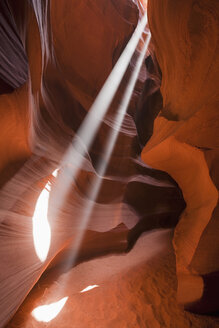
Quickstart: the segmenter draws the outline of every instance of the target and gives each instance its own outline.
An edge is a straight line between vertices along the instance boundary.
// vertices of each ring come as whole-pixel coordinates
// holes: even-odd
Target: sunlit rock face
[[[84,258],[116,252],[124,252],[130,249],[143,231],[163,227],[171,227],[175,225],[185,205],[181,192],[177,184],[167,173],[151,168],[141,161],[139,141],[133,117],[136,111],[138,98],[141,93],[146,76],[144,67],[142,68],[128,111],[125,117],[111,158],[97,197],[89,202],[90,190],[98,176],[96,171],[105,149],[105,140],[114,126],[116,110],[136,64],[136,59],[142,48],[143,38],[136,50],[117,94],[90,148],[85,151],[83,164],[78,169],[78,173],[71,182],[66,198],[57,216],[53,217],[55,179],[65,170],[72,170],[71,164],[60,162],[73,138],[77,136],[78,129],[103,84],[133,33],[142,14],[141,4],[130,0],[118,1],[111,0],[81,1],[76,2],[55,0],[51,1],[5,0],[2,9],[2,22],[8,22],[5,27],[9,32],[1,35],[5,43],[16,38],[19,47],[11,47],[8,54],[10,61],[3,61],[3,71],[8,73],[11,61],[16,69],[13,73],[11,87],[16,88],[14,92],[0,97],[0,108],[1,112],[0,175],[1,180],[0,203],[1,222],[0,227],[0,257],[1,261],[0,282],[0,325],[3,327],[13,315],[46,268],[58,262],[64,262],[64,271],[68,271],[78,261],[75,252],[79,249],[79,255]],[[89,220],[80,233],[84,210],[92,203],[92,209]],[[29,71],[25,76],[27,62]],[[8,83],[3,73],[1,78]],[[19,71],[23,71],[22,80]]]
[[[149,1],[148,9],[149,15],[149,23],[152,34],[154,51],[162,73],[161,92],[163,99],[163,106],[154,122],[153,135],[142,151],[142,159],[147,163],[155,168],[168,172],[177,182],[182,190],[187,205],[176,227],[173,242],[175,250],[178,279],[178,300],[188,309],[200,313],[218,311],[218,291],[216,287],[219,275],[219,244],[218,233],[219,229],[218,210],[218,172],[216,168],[218,164],[218,130],[219,126],[218,107],[219,96],[218,91],[218,74],[219,66],[218,51],[219,5],[218,1],[178,1],[169,0],[165,1]]]

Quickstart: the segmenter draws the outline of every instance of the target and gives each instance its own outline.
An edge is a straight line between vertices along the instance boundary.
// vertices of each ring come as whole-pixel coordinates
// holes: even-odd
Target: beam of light
[[[72,181],[77,174],[79,169],[83,162],[84,156],[94,140],[95,136],[104,116],[106,113],[113,99],[136,48],[147,23],[147,15],[146,12],[142,19],[139,23],[134,32],[123,52],[115,65],[106,81],[77,132],[78,138],[74,138],[62,161],[63,167],[66,163],[71,165],[64,169],[63,169],[58,178],[54,189],[53,198],[52,214],[53,218],[57,217],[58,212],[62,205],[70,188]]]
[[[93,182],[91,183],[90,190],[88,197],[82,211],[81,217],[80,230],[75,237],[73,245],[74,245],[73,251],[69,259],[69,263],[65,264],[68,268],[72,267],[75,261],[83,238],[85,230],[88,225],[89,220],[97,197],[102,183],[102,178],[106,172],[107,166],[115,144],[123,119],[128,107],[138,76],[149,44],[151,36],[149,32],[143,48],[137,60],[136,65],[124,94],[116,116],[116,120],[115,129],[113,129],[108,137],[107,143],[104,154],[103,158],[98,165],[98,176],[94,178]]]
[[[79,292],[82,293],[83,293],[93,289],[99,287],[99,285],[90,285],[88,286]]]
[[[129,85],[122,99],[117,116],[117,122],[116,129],[113,130],[109,137],[103,161],[99,166],[98,175],[92,184],[88,198],[85,205],[82,210],[81,217],[80,230],[74,238],[73,251],[69,259],[66,263],[66,267],[69,268],[74,264],[87,226],[102,182],[102,177],[104,174],[123,120],[127,108],[144,58],[150,39],[150,33],[148,33],[146,41],[137,61],[135,69],[129,82]],[[119,73],[117,66],[119,59],[110,76],[87,115],[82,125],[79,130],[79,135],[88,149],[94,139],[95,134],[108,107],[118,87],[119,83],[115,86],[113,76]],[[75,166],[69,168],[69,166],[59,175],[58,182],[55,187],[56,194],[54,199],[53,212],[54,219],[57,215],[57,211],[61,206],[74,177],[78,172],[79,166],[83,163],[85,151],[78,142],[73,142],[73,146],[71,146],[64,158],[64,162],[71,163]],[[130,45],[128,48],[128,55],[126,52],[124,57],[129,60],[125,64],[123,58],[122,62],[122,66],[126,65],[126,67],[121,67],[123,74],[120,73],[121,78],[126,70],[147,22],[146,14],[143,19],[136,29],[138,32],[136,39],[136,31],[134,34],[134,41],[135,48],[130,49]],[[108,92],[111,93],[111,100],[108,99]],[[115,89],[112,96],[111,88]],[[67,278],[61,277],[64,281]]]
[[[55,318],[60,312],[63,308],[68,298],[69,297],[65,297],[60,300],[56,302],[52,303],[48,305],[43,305],[36,308],[31,313],[34,318],[39,322],[49,322]]]
[[[49,197],[51,189],[51,184],[52,183],[48,182],[42,192],[41,192],[36,204],[34,212],[32,219],[32,229],[34,245],[35,250],[37,255],[41,262],[44,262],[46,259],[49,251],[51,240],[51,230],[47,215],[48,213],[48,209]],[[58,170],[56,170],[51,174],[55,177],[57,177],[57,174]]]
[[[105,148],[105,152],[102,160],[99,164],[97,168],[97,171],[100,176],[104,175],[110,158],[116,141],[127,109],[136,83],[138,78],[139,73],[149,44],[151,37],[151,36],[150,32],[149,32],[143,48],[139,56],[134,70],[132,74],[120,104],[117,113],[115,120],[115,126],[111,131],[110,135],[108,137],[107,144]]]

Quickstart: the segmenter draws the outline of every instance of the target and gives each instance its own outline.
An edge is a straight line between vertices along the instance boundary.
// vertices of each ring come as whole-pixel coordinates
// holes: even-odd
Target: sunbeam
[[[73,179],[77,174],[80,167],[83,162],[84,156],[86,152],[90,147],[93,141],[104,116],[106,113],[114,97],[120,83],[124,75],[135,50],[147,23],[147,15],[146,12],[142,19],[136,28],[126,47],[115,65],[106,81],[77,132],[78,138],[74,138],[62,161],[63,166],[66,164],[72,164],[69,168],[64,168],[57,179],[53,196],[52,217],[57,217],[58,212],[62,205],[70,188]]]
[[[85,153],[91,145],[102,119],[106,112],[112,100],[131,59],[134,52],[138,44],[147,22],[147,16],[145,15],[139,24],[125,49],[95,101],[78,131],[79,139],[74,139],[62,162],[67,164],[58,177],[54,186],[54,191],[52,195],[52,217],[55,219],[62,205],[67,194],[73,179],[77,174],[83,162]],[[151,37],[150,32],[148,31],[144,45],[140,53],[123,97],[119,106],[115,121],[115,125],[108,137],[106,146],[103,158],[98,165],[98,174],[92,181],[88,195],[83,207],[80,217],[80,225],[79,230],[75,236],[72,247],[73,251],[66,261],[65,266],[67,269],[74,265],[86,228],[89,227],[89,220],[102,183],[102,179],[106,171],[108,163],[114,147],[125,114],[141,68]],[[64,276],[61,279],[60,287],[64,285],[68,282]]]
[[[148,46],[151,36],[148,32],[144,46],[138,58],[135,69],[133,72],[123,97],[116,116],[115,127],[111,132],[108,138],[107,143],[105,149],[104,155],[98,166],[98,175],[94,178],[91,184],[89,194],[85,204],[84,205],[81,216],[80,229],[74,239],[73,246],[73,251],[69,259],[69,263],[66,263],[66,266],[70,268],[74,263],[76,259],[84,234],[86,227],[92,228],[89,225],[89,220],[97,197],[102,183],[102,178],[106,172],[107,166],[115,144],[125,114],[129,103],[143,62]]]

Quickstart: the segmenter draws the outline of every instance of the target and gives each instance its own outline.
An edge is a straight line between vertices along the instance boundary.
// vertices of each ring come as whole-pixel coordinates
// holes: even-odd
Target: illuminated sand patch
[[[91,290],[95,288],[99,287],[99,285],[90,285],[88,286],[79,292],[82,293],[83,293]]]
[[[64,306],[68,298],[69,297],[65,297],[60,300],[56,302],[47,305],[43,305],[36,308],[32,311],[32,315],[37,321],[42,322],[49,322],[52,320],[60,313]]]

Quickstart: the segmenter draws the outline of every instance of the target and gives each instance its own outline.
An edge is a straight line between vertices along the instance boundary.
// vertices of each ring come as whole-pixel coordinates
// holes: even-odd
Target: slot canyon
[[[0,0],[0,316],[0,328],[211,328],[219,328],[219,214],[218,197],[219,175],[218,167],[219,157],[219,0]]]

